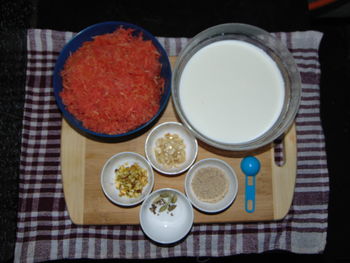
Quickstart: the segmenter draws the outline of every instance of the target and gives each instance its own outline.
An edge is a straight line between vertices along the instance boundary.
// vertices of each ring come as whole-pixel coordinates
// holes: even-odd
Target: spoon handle
[[[255,211],[255,176],[245,176],[245,208],[246,212],[251,213]],[[252,181],[251,183],[248,181]],[[252,178],[249,178],[250,177]]]

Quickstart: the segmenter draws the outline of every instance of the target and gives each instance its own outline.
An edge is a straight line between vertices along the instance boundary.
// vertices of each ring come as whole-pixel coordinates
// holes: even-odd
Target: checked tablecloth
[[[147,239],[138,225],[107,226],[79,226],[72,223],[67,212],[62,187],[60,163],[60,147],[61,115],[56,105],[53,94],[52,79],[53,69],[59,52],[67,41],[73,37],[74,33],[35,29],[30,29],[27,33],[27,62],[20,173],[18,224],[15,252],[15,262],[34,262],[67,258],[154,258],[184,256],[226,256],[241,253],[257,253],[270,250],[279,249],[300,253],[318,253],[323,251],[326,241],[327,227],[329,182],[324,138],[320,120],[320,93],[319,89],[320,69],[318,58],[318,49],[322,34],[314,31],[283,33],[274,33],[289,49],[294,57],[301,75],[302,83],[302,99],[296,121],[297,137],[297,175],[294,199],[289,213],[282,221],[258,223],[236,224],[208,224],[194,225],[190,233],[183,242],[170,247],[158,246]],[[160,38],[159,39],[170,56],[176,56],[189,39],[183,38]]]

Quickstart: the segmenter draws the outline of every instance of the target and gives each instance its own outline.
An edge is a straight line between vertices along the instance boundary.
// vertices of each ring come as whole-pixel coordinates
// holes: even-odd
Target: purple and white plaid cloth
[[[314,31],[273,34],[284,42],[293,55],[301,73],[302,83],[302,101],[296,121],[297,125],[297,176],[295,192],[292,206],[286,218],[281,221],[260,223],[232,224],[206,224],[194,225],[192,231],[182,243],[168,247],[158,246],[146,239],[139,225],[96,226],[80,226],[72,224],[67,211],[62,188],[60,162],[60,141],[61,115],[56,105],[53,94],[52,79],[53,70],[57,56],[64,45],[74,34],[70,32],[61,32],[49,30],[30,29],[27,35],[28,52],[26,88],[23,124],[19,194],[20,201],[18,215],[17,240],[15,250],[15,262],[34,262],[67,258],[155,258],[185,256],[197,257],[226,256],[241,253],[257,253],[277,249],[291,251],[297,253],[318,253],[323,251],[326,242],[327,228],[329,182],[324,138],[320,120],[320,95],[319,91],[320,69],[318,58],[318,48],[322,34]],[[187,38],[159,38],[170,56],[175,56],[187,42]]]

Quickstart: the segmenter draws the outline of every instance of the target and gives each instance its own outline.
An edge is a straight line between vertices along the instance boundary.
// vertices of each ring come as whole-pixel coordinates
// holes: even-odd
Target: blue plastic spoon
[[[251,213],[255,211],[255,177],[258,173],[260,170],[260,161],[256,158],[252,156],[246,156],[241,162],[241,169],[246,176],[245,177],[245,210],[249,213]]]

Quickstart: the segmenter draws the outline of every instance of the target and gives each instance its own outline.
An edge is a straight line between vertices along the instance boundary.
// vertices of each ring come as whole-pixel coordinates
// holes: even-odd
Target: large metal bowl
[[[173,72],[172,81],[172,97],[177,112],[184,125],[200,140],[210,145],[220,149],[234,151],[242,151],[255,149],[271,143],[276,139],[283,135],[293,122],[297,113],[299,106],[301,94],[301,81],[299,72],[292,56],[287,48],[277,39],[269,33],[261,29],[254,26],[243,24],[230,23],[228,24],[223,24],[209,28],[200,33],[193,38],[189,42],[179,55]],[[232,143],[216,140],[206,135],[204,131],[199,129],[191,121],[184,110],[180,96],[180,83],[182,75],[186,66],[193,56],[203,48],[215,42],[224,40],[237,40],[246,42],[253,45],[266,53],[276,64],[281,74],[284,84],[284,99],[282,108],[278,117],[272,126],[265,132],[252,140]],[[236,127],[231,132],[233,133],[241,127]],[[206,107],[210,107],[209,103]]]

